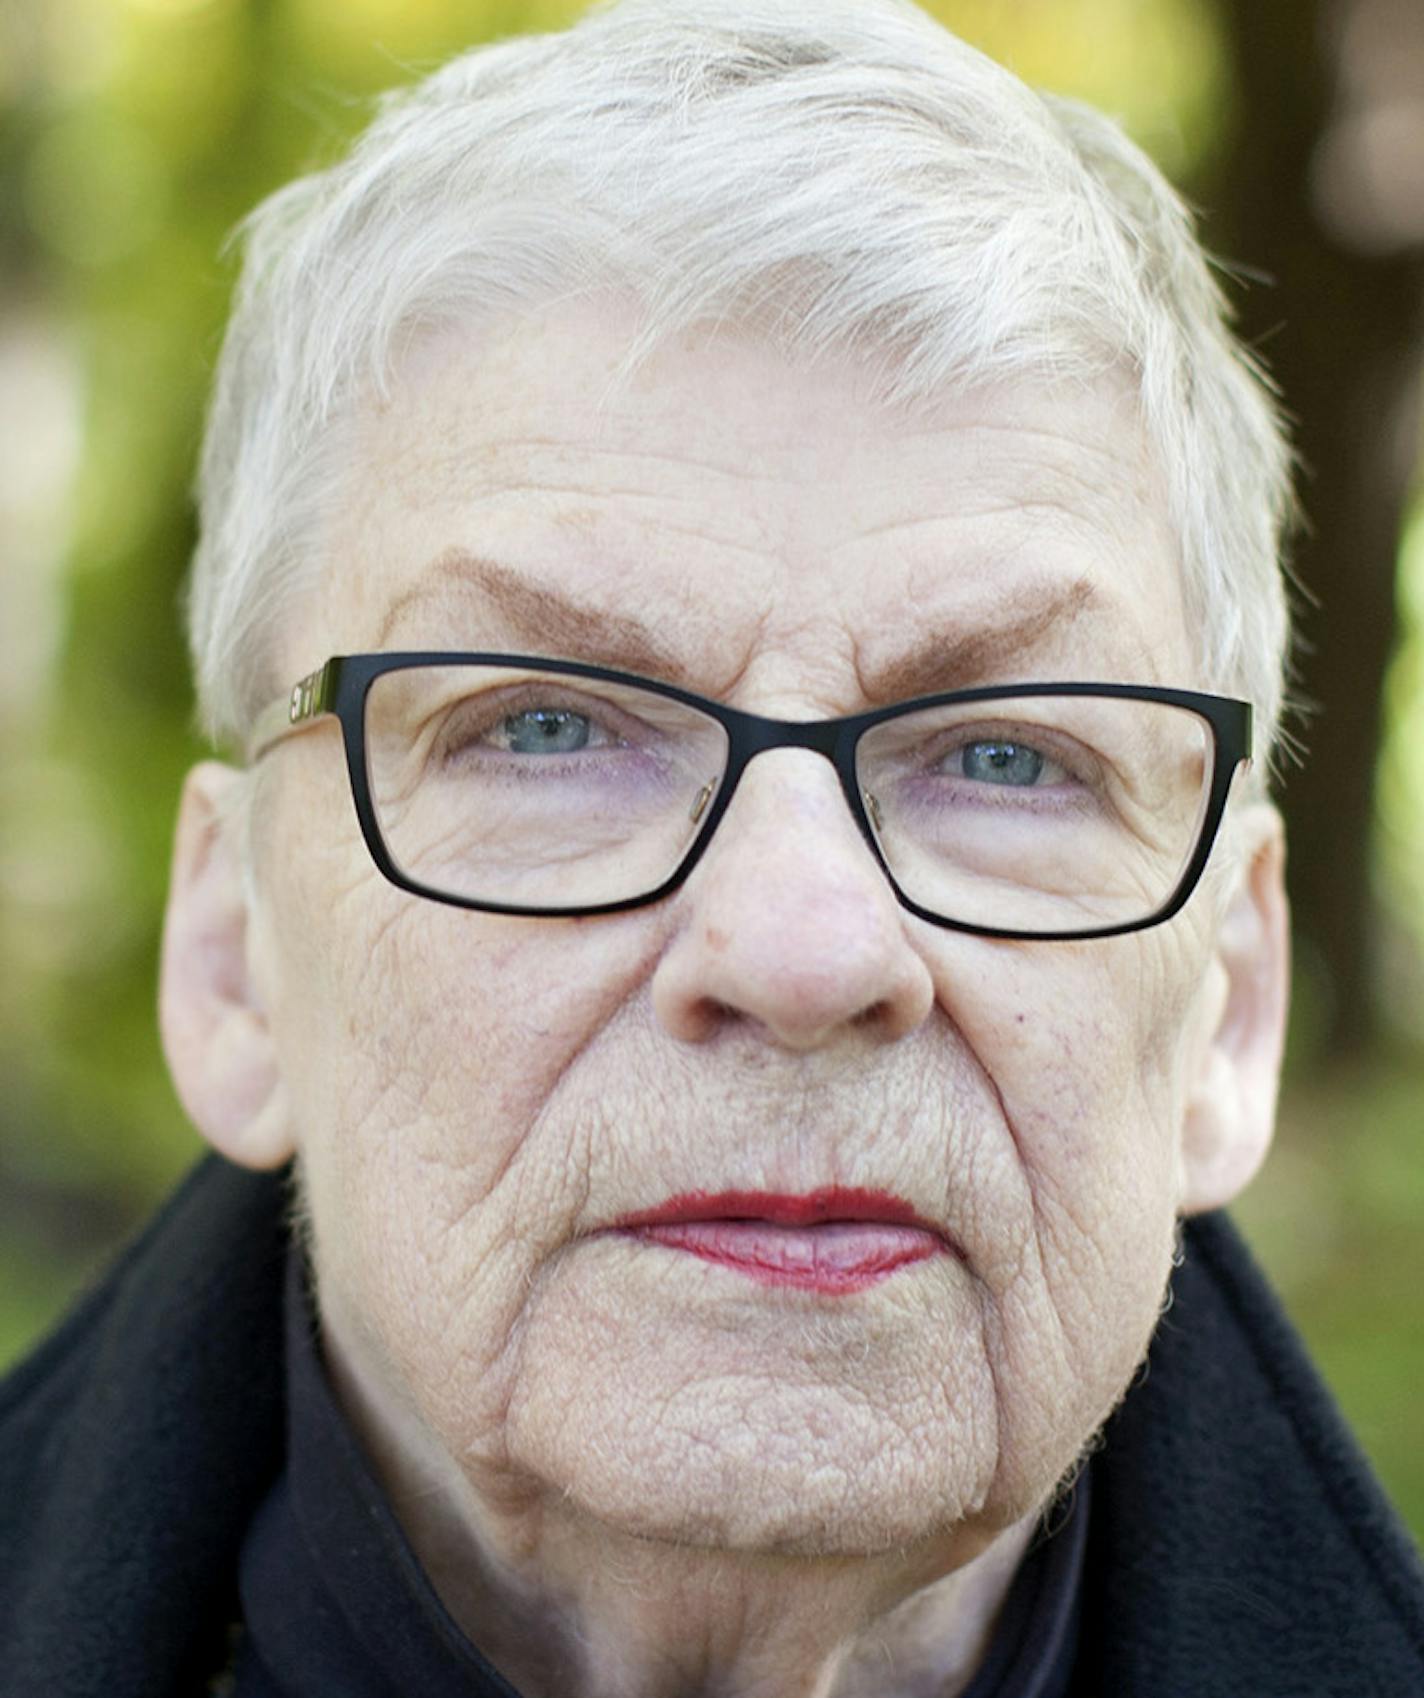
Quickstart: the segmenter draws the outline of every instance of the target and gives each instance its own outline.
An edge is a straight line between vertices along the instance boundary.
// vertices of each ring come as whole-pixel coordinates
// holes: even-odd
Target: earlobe
[[[1264,802],[1247,809],[1237,823],[1244,846],[1238,884],[1220,921],[1212,970],[1215,996],[1206,1043],[1186,1112],[1182,1140],[1180,1214],[1194,1214],[1231,1203],[1264,1162],[1274,1128],[1289,988],[1289,926],[1284,881],[1284,840],[1279,814]]]
[[[242,774],[210,761],[193,768],[186,781],[180,807],[162,950],[159,1010],[164,1051],[179,1098],[199,1131],[218,1151],[240,1165],[263,1170],[279,1166],[293,1155],[290,1121],[270,1028],[250,971],[251,916],[231,803]]]

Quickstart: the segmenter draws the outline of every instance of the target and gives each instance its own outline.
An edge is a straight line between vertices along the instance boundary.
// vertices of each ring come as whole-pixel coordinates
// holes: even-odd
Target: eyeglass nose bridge
[[[859,790],[854,751],[863,725],[856,719],[789,721],[723,708],[724,722],[728,736],[726,763],[719,783],[703,786],[693,804],[691,822],[702,824],[683,870],[684,876],[707,848],[730,804],[750,763],[759,755],[782,750],[802,750],[821,756],[833,766],[854,823],[882,872],[899,895],[897,886],[876,839],[878,805],[873,797]]]

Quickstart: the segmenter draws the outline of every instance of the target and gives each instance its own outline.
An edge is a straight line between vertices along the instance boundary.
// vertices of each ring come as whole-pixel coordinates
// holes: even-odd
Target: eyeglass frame
[[[806,749],[827,759],[836,771],[852,817],[902,907],[927,923],[969,935],[1024,941],[1086,941],[1146,930],[1174,918],[1195,891],[1214,846],[1237,768],[1252,761],[1252,704],[1235,698],[1171,687],[1103,682],[1038,682],[985,686],[920,696],[848,716],[794,722],[755,714],[659,680],[590,663],[507,653],[416,650],[334,655],[256,717],[248,760],[254,763],[282,742],[333,716],[341,726],[346,764],[360,832],[378,870],[391,884],[410,894],[471,911],[544,918],[594,917],[652,905],[679,889],[702,858],[752,758],[776,748]],[[721,724],[728,743],[724,773],[693,839],[669,876],[650,892],[613,902],[555,907],[519,905],[466,897],[424,885],[401,870],[392,859],[380,830],[366,763],[365,702],[374,682],[389,672],[427,667],[464,665],[531,668],[649,691],[695,710]],[[1084,930],[1032,931],[977,925],[936,913],[911,899],[897,881],[877,841],[858,782],[855,761],[860,736],[878,724],[922,709],[1014,698],[1048,698],[1082,696],[1162,703],[1193,713],[1211,728],[1213,769],[1193,851],[1166,901],[1144,919]]]

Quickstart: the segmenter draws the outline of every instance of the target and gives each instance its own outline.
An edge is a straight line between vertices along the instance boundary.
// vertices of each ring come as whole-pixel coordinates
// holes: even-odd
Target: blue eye
[[[959,761],[962,775],[971,780],[999,785],[1025,787],[1036,785],[1044,772],[1045,758],[1033,747],[1009,741],[981,741],[966,745],[960,752]]]
[[[585,715],[562,709],[530,709],[506,716],[501,724],[501,741],[506,749],[515,754],[564,753],[578,752],[589,746],[591,734],[590,720]]]

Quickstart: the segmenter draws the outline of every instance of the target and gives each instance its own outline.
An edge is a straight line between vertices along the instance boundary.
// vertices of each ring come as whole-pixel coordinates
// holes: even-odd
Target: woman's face
[[[1040,1506],[1128,1384],[1160,1311],[1179,1208],[1200,1201],[1191,1126],[1218,1084],[1224,985],[1214,888],[1155,930],[1089,943],[997,941],[936,929],[902,910],[858,832],[828,762],[803,750],[756,758],[706,854],[682,889],[656,906],[590,919],[529,919],[462,911],[404,894],[381,879],[359,837],[334,722],[277,749],[258,768],[247,965],[276,1080],[265,1111],[300,1157],[329,1351],[358,1417],[460,1491],[472,1519],[529,1507],[656,1539],[736,1550],[850,1555],[978,1540]],[[614,311],[587,309],[424,341],[358,425],[345,506],[326,536],[323,589],[289,624],[284,666],[293,680],[333,653],[384,648],[501,650],[591,660],[665,677],[748,710],[792,719],[844,714],[933,688],[1055,678],[1199,685],[1162,498],[1125,393],[1017,386],[958,395],[913,418],[870,403],[850,367],[799,368],[731,334],[682,337],[629,380],[612,381],[629,330]],[[717,1231],[635,1233],[620,1222],[729,1192],[776,1218],[732,1230],[736,1253],[708,1254]],[[877,1266],[863,1281],[767,1277],[817,1256]],[[828,1187],[851,1193],[834,1234],[796,1219]],[[945,660],[937,681],[905,670],[939,636]]]

